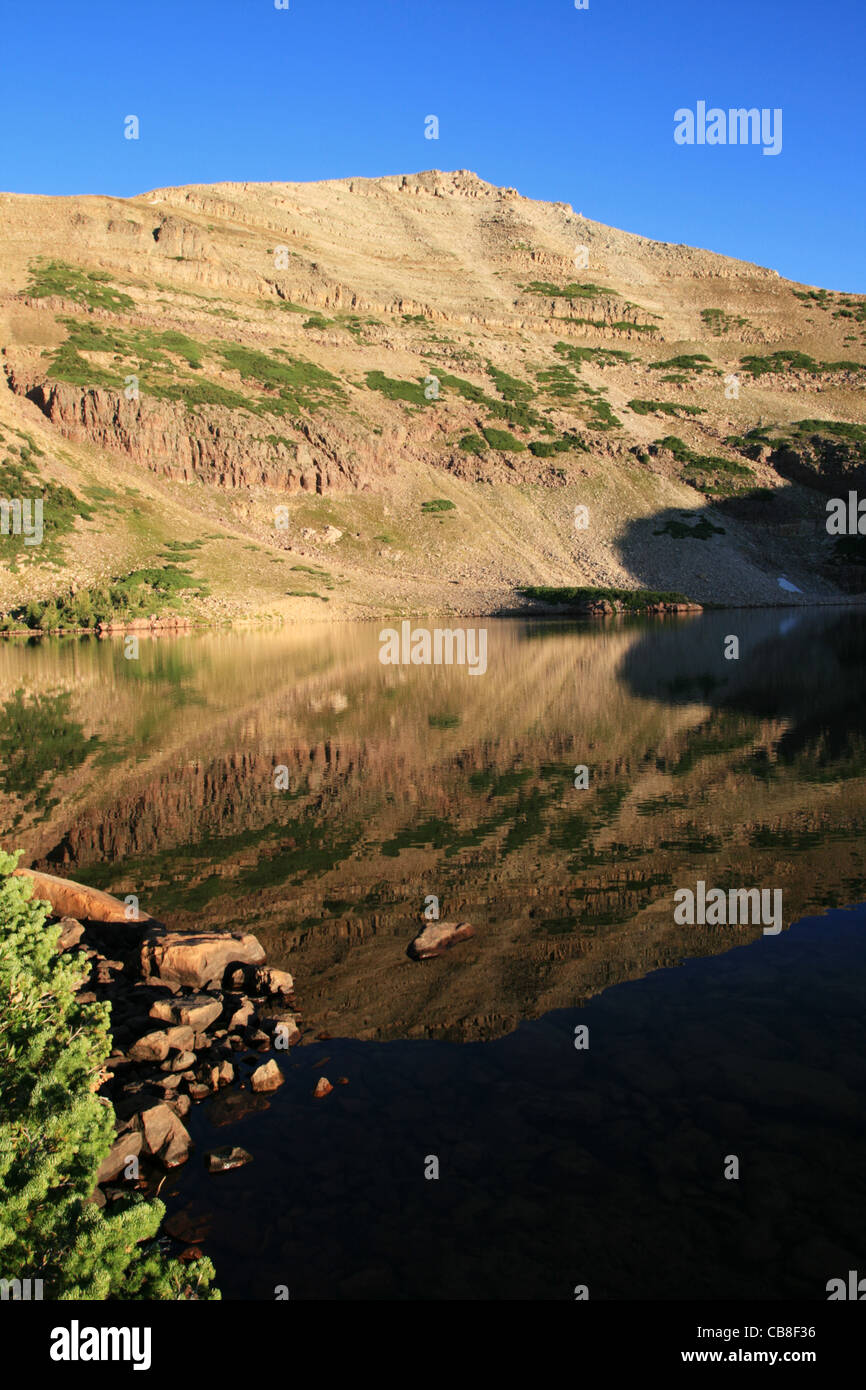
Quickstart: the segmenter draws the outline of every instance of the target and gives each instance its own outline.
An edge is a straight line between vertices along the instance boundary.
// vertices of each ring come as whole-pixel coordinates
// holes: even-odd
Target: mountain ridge
[[[0,194],[0,329],[2,352],[0,470],[31,488],[65,488],[80,500],[49,557],[0,536],[0,610],[9,614],[181,558],[195,579],[171,601],[196,622],[274,616],[286,621],[428,611],[487,613],[533,606],[518,591],[543,584],[677,589],[699,603],[751,604],[839,601],[866,588],[856,546],[840,553],[826,535],[826,494],[857,482],[866,468],[862,394],[866,373],[866,299],[788,282],[773,270],[696,248],[655,241],[582,218],[569,204],[538,202],[462,171],[291,183],[223,183],[151,190],[133,198]],[[576,506],[589,507],[589,526],[575,531]],[[777,585],[781,574],[802,590],[802,599]]]

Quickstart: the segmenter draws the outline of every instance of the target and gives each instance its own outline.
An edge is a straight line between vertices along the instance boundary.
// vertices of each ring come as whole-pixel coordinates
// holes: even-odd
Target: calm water
[[[125,660],[121,641],[0,644],[0,803],[4,847],[23,846],[27,862],[127,894],[172,924],[254,929],[273,963],[292,969],[307,1028],[303,1046],[282,1058],[287,1084],[247,1115],[219,1100],[194,1109],[188,1123],[200,1149],[162,1193],[201,1235],[227,1297],[271,1298],[276,1284],[300,1298],[570,1298],[579,1283],[594,1297],[825,1297],[826,1280],[866,1266],[864,955],[866,731],[862,698],[866,619],[852,611],[720,613],[674,622],[589,626],[488,621],[487,672],[380,665],[377,624],[143,640],[139,661]],[[702,879],[710,886],[782,889],[784,931],[769,937],[757,926],[676,925],[673,893]],[[477,936],[440,960],[416,964],[405,955],[428,894],[439,898],[443,919],[472,921]],[[202,1148],[243,1143],[255,1163],[218,1179],[203,1173]],[[321,1102],[311,1096],[320,1074],[349,1081]],[[728,635],[740,637],[739,661],[723,659]],[[589,1025],[589,1050],[574,1049],[575,1027]],[[739,1158],[739,1180],[724,1179],[727,1155]],[[574,787],[576,766],[588,768],[589,788]],[[439,1180],[425,1179],[429,1155],[439,1159]]]

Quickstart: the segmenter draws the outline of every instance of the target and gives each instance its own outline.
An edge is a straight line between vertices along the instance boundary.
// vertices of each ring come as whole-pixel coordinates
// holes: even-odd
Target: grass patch
[[[735,328],[751,327],[750,321],[744,317],[728,315],[724,310],[717,308],[709,308],[701,311],[701,320],[713,336],[721,337]]]
[[[24,293],[33,298],[41,298],[55,296],[66,299],[90,309],[103,309],[115,312],[136,307],[132,296],[113,288],[111,276],[105,272],[87,271],[58,260],[48,261],[41,257],[31,262],[29,269],[29,280]]]
[[[752,476],[752,471],[744,465],[720,456],[710,456],[697,454],[677,436],[666,436],[655,444],[654,448],[669,451],[681,466],[681,478],[689,485],[706,494],[717,495],[728,495],[735,490],[731,479]]]
[[[446,511],[456,510],[455,504],[451,500],[442,498],[437,498],[421,503],[421,511],[426,514],[448,512]]]
[[[628,402],[628,408],[638,415],[648,415],[654,413],[661,413],[673,416],[684,414],[692,416],[707,413],[702,408],[679,403],[673,403],[651,400],[635,399]]]
[[[755,378],[770,374],[782,374],[795,371],[801,371],[814,376],[837,371],[849,371],[864,372],[866,368],[863,364],[848,360],[833,362],[817,362],[807,354],[794,350],[781,350],[767,356],[748,355],[740,359],[740,368]]]
[[[503,399],[520,404],[524,404],[531,400],[535,394],[532,386],[495,367],[492,363],[487,362],[487,371]]]
[[[182,402],[190,408],[201,405],[219,405],[231,409],[243,409],[255,414],[298,414],[345,397],[341,384],[330,372],[302,359],[293,359],[281,352],[279,361],[265,353],[220,340],[205,346],[176,331],[158,333],[141,329],[115,329],[99,324],[64,318],[69,336],[51,356],[50,377],[80,386],[102,386],[120,391],[129,375],[138,376],[140,391],[155,398]],[[261,390],[277,393],[271,396],[249,396],[205,377],[191,377],[182,368],[201,371],[208,357],[224,370],[237,372],[243,381],[253,382]],[[111,366],[94,363],[84,354],[97,354],[111,358]]]
[[[432,402],[425,397],[423,385],[413,382],[389,378],[382,372],[377,370],[367,372],[365,379],[368,388],[380,392],[388,399],[394,401],[400,400],[419,406],[428,405]]]
[[[526,445],[517,439],[508,431],[490,427],[484,427],[482,432],[486,441],[491,448],[500,452],[519,452],[526,450]]]
[[[651,370],[658,370],[675,369],[679,372],[694,372],[698,373],[707,372],[718,375],[722,374],[719,369],[714,367],[710,358],[704,354],[681,354],[672,358],[647,364]]]
[[[11,447],[0,468],[0,487],[3,501],[10,503],[8,522],[10,534],[0,534],[0,560],[16,573],[21,562],[38,565],[63,563],[63,539],[74,531],[76,519],[94,521],[96,505],[104,499],[83,500],[66,486],[43,479],[34,461],[37,452],[32,445],[22,445],[16,453]],[[42,540],[35,544],[24,544],[27,539],[35,540],[38,533],[38,516],[34,505],[40,499],[42,504]],[[21,508],[20,518],[16,516],[12,506],[17,503]],[[15,535],[11,529],[16,525],[20,526],[21,532]],[[25,520],[30,536],[24,534]]]
[[[604,366],[639,360],[636,355],[624,350],[594,347],[587,347],[558,341],[554,346],[554,352],[563,357],[578,367],[586,360],[598,366]]]
[[[589,282],[583,284],[574,282],[562,286],[558,286],[551,282],[533,281],[522,287],[526,293],[545,296],[551,298],[564,298],[570,301],[577,299],[589,299],[604,296],[617,296],[617,291]]]
[[[569,434],[557,440],[551,441],[533,441],[529,443],[528,448],[535,457],[544,458],[549,458],[563,452],[578,451],[587,452],[587,447],[577,435]]]
[[[540,428],[544,429],[549,428],[544,420],[525,403],[516,401],[504,402],[489,396],[479,387],[467,380],[445,373],[437,373],[440,386],[455,393],[462,398],[483,409],[492,418],[505,420],[510,426],[525,429]]]

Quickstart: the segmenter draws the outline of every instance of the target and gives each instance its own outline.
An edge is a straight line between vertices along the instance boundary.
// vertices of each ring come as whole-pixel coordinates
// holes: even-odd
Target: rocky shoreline
[[[176,932],[111,895],[47,874],[19,868],[16,873],[33,881],[34,896],[50,904],[49,926],[57,930],[60,952],[76,951],[83,956],[84,976],[77,997],[81,1003],[109,1003],[113,1046],[100,1078],[99,1094],[114,1105],[117,1136],[100,1169],[92,1201],[102,1207],[128,1196],[131,1189],[154,1196],[169,1171],[189,1160],[194,1144],[184,1122],[192,1106],[223,1091],[226,1111],[238,1113],[266,1102],[263,1095],[284,1083],[276,1057],[301,1041],[301,1016],[296,1007],[292,975],[266,965],[265,951],[254,935],[236,932]],[[208,1171],[217,1174],[251,1160],[245,1150],[226,1149],[204,1155]]]

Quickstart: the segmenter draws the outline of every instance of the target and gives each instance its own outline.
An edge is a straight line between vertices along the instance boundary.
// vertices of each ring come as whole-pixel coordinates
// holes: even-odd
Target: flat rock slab
[[[194,994],[192,995],[180,995],[174,998],[157,1000],[149,1009],[149,1016],[157,1020],[177,1025],[188,1025],[198,1031],[203,1031],[221,1015],[223,1007],[222,1001],[206,994]]]
[[[141,947],[141,965],[143,978],[148,982],[157,981],[179,988],[203,989],[220,985],[229,967],[237,963],[258,965],[265,961],[265,951],[256,938],[248,933],[236,936],[218,932],[182,933],[160,931],[149,935]]]
[[[137,917],[130,917],[125,903],[109,894],[73,881],[30,869],[20,868],[14,870],[15,875],[29,879],[33,884],[33,896],[49,903],[55,916],[73,918],[79,921],[86,921],[132,924],[160,925],[146,913],[140,912]]]
[[[458,924],[445,922],[432,922],[423,929],[409,946],[409,953],[414,959],[421,960],[439,956],[455,945],[474,936],[474,928],[467,922]]]

